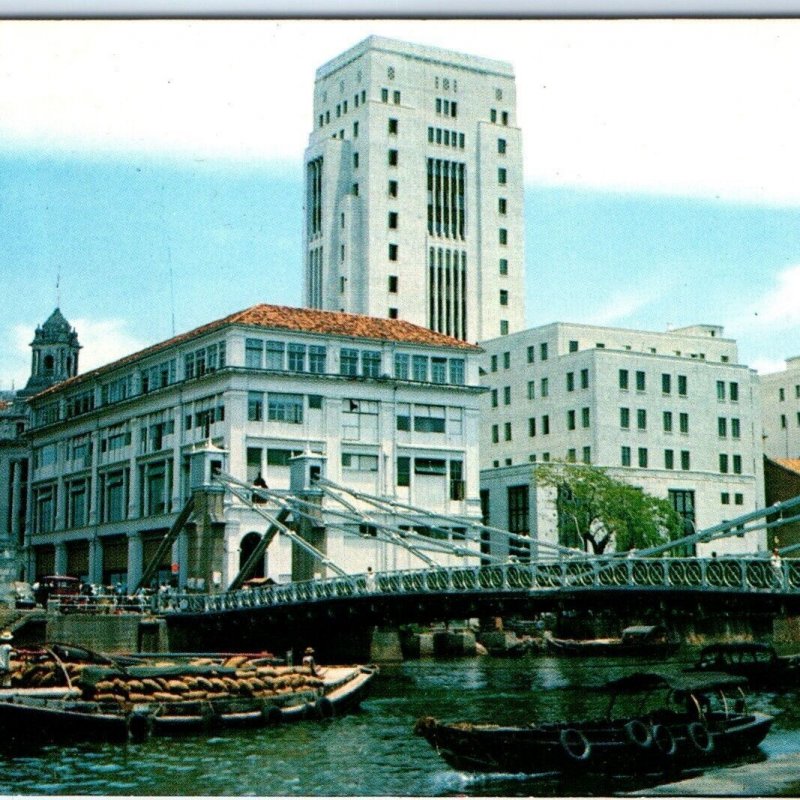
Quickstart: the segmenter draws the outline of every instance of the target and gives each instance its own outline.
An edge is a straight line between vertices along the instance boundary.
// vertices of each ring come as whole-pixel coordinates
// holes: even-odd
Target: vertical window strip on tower
[[[466,339],[467,322],[466,317],[466,251],[439,247],[429,247],[428,279],[429,327],[433,330],[464,340]]]
[[[309,162],[307,175],[308,183],[308,237],[310,238],[321,234],[322,230],[322,178],[323,158],[319,157]]]
[[[312,248],[308,253],[308,302],[310,307],[317,309],[322,309],[322,261],[323,247]]]
[[[427,163],[428,218],[428,234],[453,239],[465,240],[465,164],[448,160],[428,158]]]

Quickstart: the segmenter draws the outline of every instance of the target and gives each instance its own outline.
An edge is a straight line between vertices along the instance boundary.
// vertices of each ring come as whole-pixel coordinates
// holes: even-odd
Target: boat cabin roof
[[[741,677],[722,673],[709,672],[699,673],[654,673],[638,672],[607,682],[602,689],[617,694],[651,691],[662,688],[681,691],[689,693],[699,693],[740,686],[745,683],[745,679]]]

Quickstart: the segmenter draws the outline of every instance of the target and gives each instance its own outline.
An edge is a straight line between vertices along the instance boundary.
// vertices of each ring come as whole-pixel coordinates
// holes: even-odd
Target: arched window
[[[52,374],[54,369],[54,359],[52,355],[49,354],[44,357],[44,370],[46,374]]]
[[[240,551],[239,568],[241,569],[247,561],[261,539],[261,535],[256,532],[249,532],[242,540],[240,546]],[[250,578],[261,578],[265,577],[265,569],[264,558],[261,558],[256,567],[251,574],[246,577]]]

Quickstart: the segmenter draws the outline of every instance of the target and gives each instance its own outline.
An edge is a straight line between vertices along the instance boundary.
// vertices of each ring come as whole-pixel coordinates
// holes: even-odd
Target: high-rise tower
[[[305,299],[307,306],[393,318],[398,317],[465,340],[489,339],[519,330],[524,326],[523,185],[521,132],[517,126],[514,73],[510,64],[449,51],[371,36],[317,70],[314,95],[314,127],[305,156],[306,176],[305,242],[306,246]]]

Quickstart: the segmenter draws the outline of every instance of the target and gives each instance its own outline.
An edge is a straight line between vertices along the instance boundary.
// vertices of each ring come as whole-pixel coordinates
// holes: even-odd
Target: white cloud
[[[656,286],[639,286],[615,291],[594,313],[587,315],[586,322],[593,325],[612,325],[621,323],[634,314],[659,299],[664,291]]]
[[[80,352],[80,372],[83,373],[142,349],[150,344],[130,334],[126,329],[128,323],[121,319],[95,319],[79,318],[69,321],[77,332],[82,348]],[[17,389],[22,388],[30,377],[31,350],[29,345],[33,338],[36,324],[28,325],[17,324],[10,331],[12,347],[4,361],[3,372],[0,376],[3,386],[10,386],[12,381]]]
[[[312,90],[315,68],[371,33],[461,50],[512,62],[517,75],[519,120],[525,139],[526,180],[551,184],[712,196],[768,203],[800,204],[800,161],[795,157],[800,121],[800,20],[479,20],[360,20],[166,21],[7,21],[0,23],[0,139],[41,147],[98,150],[132,149],[216,157],[300,160],[312,123]]]
[[[786,364],[784,360],[780,360],[765,358],[756,358],[748,365],[762,375],[770,374],[784,371],[786,368]]]
[[[740,332],[755,332],[759,330],[766,330],[773,334],[777,331],[800,327],[800,305],[797,300],[800,295],[800,265],[793,265],[778,272],[775,276],[775,285],[770,288],[749,304],[741,318],[730,326]]]

